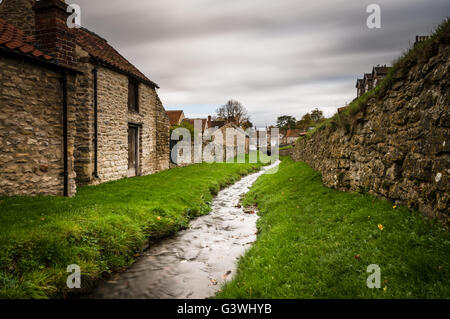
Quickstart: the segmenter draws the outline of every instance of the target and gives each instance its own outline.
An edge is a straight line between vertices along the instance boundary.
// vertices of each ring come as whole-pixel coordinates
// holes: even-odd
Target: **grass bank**
[[[418,213],[403,207],[394,207],[392,203],[366,194],[343,193],[322,186],[320,175],[305,164],[284,159],[277,174],[261,176],[245,198],[245,205],[258,204],[261,217],[258,223],[259,235],[255,244],[239,262],[238,272],[234,280],[223,288],[218,298],[450,298],[450,235],[435,221],[430,221]],[[368,276],[367,267],[375,263],[381,267],[381,289],[368,289],[366,283]]]
[[[191,218],[208,213],[211,199],[221,188],[236,181],[242,176],[259,169],[262,164],[208,164],[204,163],[162,172],[154,175],[121,180],[100,185],[80,188],[75,198],[50,197],[0,197],[0,298],[37,298],[64,297],[69,293],[66,284],[68,274],[66,270],[68,265],[77,264],[82,268],[82,291],[88,291],[94,282],[105,274],[123,269],[131,264],[148,240],[170,235],[188,226]]]

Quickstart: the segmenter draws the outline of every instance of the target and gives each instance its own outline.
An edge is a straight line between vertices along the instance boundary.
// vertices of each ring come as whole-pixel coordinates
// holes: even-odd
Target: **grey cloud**
[[[376,64],[389,63],[407,49],[415,35],[429,33],[450,11],[450,3],[446,0],[365,0],[361,1],[331,0],[302,1],[296,0],[153,0],[149,1],[135,0],[122,1],[102,0],[73,0],[82,7],[82,24],[103,36],[134,64],[161,86],[159,94],[167,108],[185,108],[186,113],[212,113],[229,98],[240,99],[247,107],[256,125],[272,124],[277,116],[286,113],[299,117],[313,107],[323,108],[329,116],[340,106],[353,99],[355,95],[354,80]],[[369,30],[365,24],[367,17],[366,6],[374,2],[380,4],[382,11],[382,30]]]

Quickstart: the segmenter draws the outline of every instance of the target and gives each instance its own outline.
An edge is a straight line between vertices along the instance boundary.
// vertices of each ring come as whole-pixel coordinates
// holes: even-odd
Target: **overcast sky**
[[[258,126],[274,124],[278,116],[286,114],[298,118],[317,106],[329,117],[340,107],[353,100],[356,94],[355,83],[357,78],[377,64],[389,64],[413,43],[415,35],[429,34],[450,12],[450,0],[313,0],[94,0],[66,1],[80,5],[82,12],[82,25],[104,37],[120,52],[160,87],[159,94],[167,110],[182,109],[190,117],[213,115],[218,107],[231,98],[239,100],[248,110],[254,124]],[[371,2],[381,6],[381,29],[368,29],[366,8]]]

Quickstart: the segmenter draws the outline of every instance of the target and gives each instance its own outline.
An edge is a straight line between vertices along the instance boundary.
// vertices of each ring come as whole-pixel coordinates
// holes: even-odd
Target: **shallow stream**
[[[256,224],[258,217],[255,211],[245,211],[240,205],[241,198],[247,193],[255,181],[266,171],[277,166],[279,161],[256,173],[246,176],[231,186],[220,191],[211,204],[212,210],[210,214],[197,218],[191,222],[191,227],[178,233],[151,246],[128,270],[101,284],[88,298],[109,298],[132,299],[152,298],[201,299],[214,296],[220,288],[223,282],[232,278],[237,268],[236,261],[251,245],[256,239]]]

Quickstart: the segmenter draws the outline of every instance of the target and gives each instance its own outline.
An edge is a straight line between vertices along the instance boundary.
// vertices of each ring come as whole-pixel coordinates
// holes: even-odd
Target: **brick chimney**
[[[66,67],[73,67],[76,65],[75,58],[75,40],[70,30],[67,25],[67,19],[69,15],[67,12],[67,5],[64,0],[41,0],[35,2],[34,8],[35,14],[35,34],[36,46],[46,53],[55,58],[57,63]]]
[[[0,4],[0,17],[24,32],[26,34],[32,37],[34,36],[34,31],[35,23],[34,12],[33,8],[34,0],[3,0]]]

